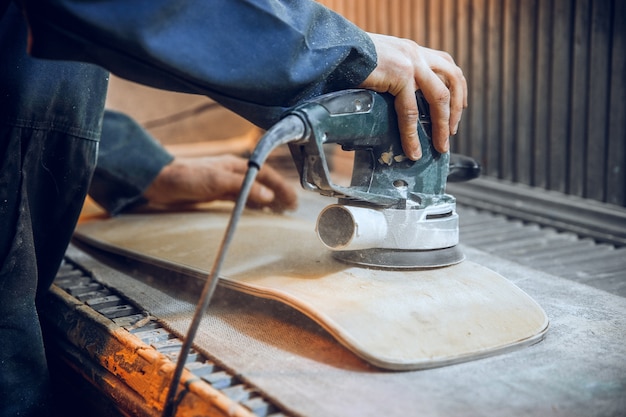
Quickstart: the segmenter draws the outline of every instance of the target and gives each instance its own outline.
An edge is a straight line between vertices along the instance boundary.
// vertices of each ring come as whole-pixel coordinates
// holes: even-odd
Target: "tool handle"
[[[449,171],[447,178],[447,182],[465,182],[479,177],[481,172],[481,167],[473,158],[460,154],[452,153],[450,154]]]
[[[445,192],[445,184],[448,171],[448,154],[440,154],[434,147],[430,136],[431,124],[428,104],[420,91],[415,91],[419,110],[419,121],[417,131],[422,150],[422,158],[415,162],[404,156],[394,103],[394,97],[389,94],[383,94],[368,90],[356,89],[332,93],[319,97],[293,109],[291,113],[304,120],[310,133],[306,141],[289,144],[293,159],[298,170],[303,188],[325,195],[385,207],[404,205],[410,199],[413,205],[427,205],[433,199],[439,199]],[[333,182],[325,149],[328,144],[340,145],[343,151],[354,151],[351,185],[347,187]]]

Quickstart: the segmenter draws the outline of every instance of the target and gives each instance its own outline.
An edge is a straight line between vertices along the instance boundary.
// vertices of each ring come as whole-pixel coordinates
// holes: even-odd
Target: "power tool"
[[[306,139],[290,142],[289,147],[304,189],[337,198],[339,203],[326,207],[318,217],[316,231],[322,243],[333,252],[334,257],[342,261],[375,268],[416,269],[448,266],[462,261],[465,257],[458,248],[459,232],[455,198],[445,193],[445,186],[450,170],[450,153],[440,153],[434,148],[431,138],[431,124],[428,104],[418,89],[416,95],[419,111],[418,134],[422,150],[422,158],[417,161],[409,160],[403,153],[392,96],[361,89],[355,89],[328,94],[297,107],[287,113],[286,118],[298,117],[306,126]],[[329,144],[337,144],[345,151],[355,151],[350,186],[342,186],[335,183],[331,178],[326,148]],[[453,167],[455,181],[478,176],[479,167],[472,159],[456,156]]]

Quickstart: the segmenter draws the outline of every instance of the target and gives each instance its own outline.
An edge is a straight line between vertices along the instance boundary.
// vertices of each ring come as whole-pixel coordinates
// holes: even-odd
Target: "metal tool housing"
[[[454,197],[444,192],[449,169],[450,157],[448,153],[439,153],[432,144],[428,104],[420,92],[416,93],[420,115],[417,128],[423,156],[419,161],[410,160],[403,152],[392,96],[367,90],[347,90],[326,95],[295,108],[287,114],[301,118],[307,126],[307,140],[288,143],[304,188],[324,195],[338,198],[338,204],[325,209],[318,219],[318,236],[327,247],[335,251],[338,258],[350,262],[385,268],[418,268],[448,265],[459,262],[464,258],[458,250],[448,250],[458,244],[458,219]],[[338,144],[345,151],[355,151],[350,186],[337,185],[331,178],[329,161],[325,149],[327,144]],[[440,253],[435,256],[435,250],[443,250],[450,255],[442,263]],[[391,256],[394,252],[403,252],[402,262]],[[384,250],[386,256],[380,256],[380,250]],[[439,261],[429,262],[436,257]]]

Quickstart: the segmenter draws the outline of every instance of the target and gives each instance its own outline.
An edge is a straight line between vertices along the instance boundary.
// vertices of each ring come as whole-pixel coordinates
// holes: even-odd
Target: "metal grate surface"
[[[115,290],[102,285],[67,258],[58,271],[54,284],[95,311],[128,331],[143,342],[175,363],[182,346],[182,341],[176,337],[156,321],[149,318]],[[219,366],[211,360],[192,350],[187,359],[186,368],[197,377],[225,395],[231,400],[240,404],[249,410],[253,415],[261,417],[284,417],[288,416],[279,407],[266,398],[254,387],[240,380],[237,375]]]
[[[550,274],[595,287],[626,298],[626,247],[617,248],[608,244],[600,244],[589,238],[581,238],[573,233],[560,232],[554,229],[505,217],[505,216],[461,205],[457,207],[460,220],[460,242],[465,245],[472,246],[497,256]]]

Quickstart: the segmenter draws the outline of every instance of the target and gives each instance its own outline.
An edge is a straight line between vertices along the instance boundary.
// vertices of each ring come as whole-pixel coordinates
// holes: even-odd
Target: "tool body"
[[[446,266],[460,262],[465,258],[458,248],[458,218],[455,198],[444,191],[450,168],[450,153],[438,153],[432,143],[428,104],[418,90],[416,94],[420,116],[417,128],[423,157],[415,162],[405,156],[402,148],[392,96],[367,90],[346,90],[319,97],[290,111],[287,117],[299,117],[307,125],[307,139],[288,143],[304,188],[328,196],[338,198],[338,203],[325,208],[318,217],[317,228],[318,236],[324,245],[333,251],[335,257],[343,261],[373,267],[399,269],[414,269]],[[345,151],[355,151],[350,186],[341,186],[332,181],[325,148],[329,144],[338,144]],[[476,175],[467,171],[468,166],[476,169],[475,163],[464,163],[466,173],[460,176],[463,167],[456,167],[457,177]]]

